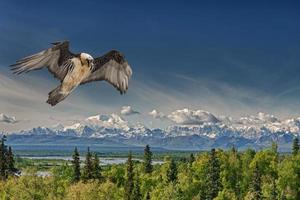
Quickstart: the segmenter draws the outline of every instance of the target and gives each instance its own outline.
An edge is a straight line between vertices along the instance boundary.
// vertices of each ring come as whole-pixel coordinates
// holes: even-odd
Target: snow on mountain
[[[92,138],[107,139],[120,142],[134,144],[150,144],[160,146],[168,145],[172,148],[183,147],[189,148],[192,143],[193,148],[199,148],[204,145],[212,145],[216,142],[215,146],[223,146],[228,147],[233,144],[240,147],[245,147],[253,145],[266,145],[275,140],[284,144],[291,141],[293,137],[300,136],[300,118],[294,118],[281,120],[271,115],[263,113],[259,113],[256,115],[243,117],[235,120],[229,117],[216,117],[212,114],[208,112],[200,110],[193,111],[188,109],[173,111],[168,117],[177,123],[171,125],[164,129],[157,128],[152,130],[141,123],[132,124],[116,114],[102,115],[97,115],[89,117],[79,122],[66,126],[59,124],[51,128],[43,127],[39,127],[24,131],[20,131],[16,133],[10,133],[17,135],[43,135],[64,136],[84,138]]]

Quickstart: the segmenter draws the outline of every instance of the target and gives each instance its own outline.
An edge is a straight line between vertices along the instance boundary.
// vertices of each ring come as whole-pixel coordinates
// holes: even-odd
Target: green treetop
[[[209,160],[208,165],[208,177],[207,188],[208,188],[207,195],[207,199],[209,200],[213,200],[216,196],[217,198],[218,193],[221,189],[220,170],[220,166],[219,161],[217,157],[215,149],[212,149],[211,151]]]
[[[297,136],[295,139],[294,137],[292,151],[293,155],[296,155],[299,151],[299,140]]]
[[[170,182],[175,183],[177,180],[177,175],[178,171],[177,170],[177,166],[173,158],[171,158],[168,168],[167,173],[167,180],[170,184]]]
[[[93,174],[93,178],[98,180],[102,180],[101,168],[99,159],[97,154],[95,153],[93,157],[92,164],[93,169],[92,174]]]
[[[74,152],[72,157],[73,157],[72,163],[73,167],[73,180],[74,182],[78,182],[80,179],[81,174],[80,169],[80,157],[79,153],[77,149],[77,147],[75,147]]]
[[[133,167],[132,154],[130,150],[128,157],[127,164],[127,174],[125,186],[125,200],[130,200],[132,199],[132,195],[134,187],[134,176]]]
[[[90,150],[89,146],[88,148],[85,161],[85,165],[83,171],[82,177],[84,181],[90,180],[93,179],[93,173],[92,175],[93,170],[92,159],[92,155],[90,151]]]
[[[132,200],[142,200],[142,195],[140,189],[140,182],[138,173],[137,173],[135,178],[134,187],[132,194]]]
[[[253,174],[251,183],[250,184],[250,191],[252,194],[252,199],[255,200],[260,200],[262,199],[261,184],[261,175],[260,170],[257,163],[256,163]]]
[[[148,145],[147,144],[144,150],[144,172],[147,173],[151,173],[153,169],[152,162],[152,153],[150,149],[150,146]]]

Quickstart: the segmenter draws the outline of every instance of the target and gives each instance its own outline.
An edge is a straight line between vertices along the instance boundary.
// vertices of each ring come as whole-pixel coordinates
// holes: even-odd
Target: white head
[[[90,68],[91,67],[93,66],[93,62],[94,60],[92,56],[86,53],[81,53],[80,55],[80,59],[83,64],[87,64]]]

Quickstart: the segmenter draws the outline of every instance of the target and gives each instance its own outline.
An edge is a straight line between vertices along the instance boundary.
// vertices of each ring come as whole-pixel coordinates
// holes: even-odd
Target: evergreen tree
[[[152,162],[152,153],[150,149],[150,146],[148,145],[147,144],[144,150],[144,169],[145,173],[151,173],[153,169]]]
[[[0,178],[3,180],[5,180],[7,176],[6,172],[7,170],[7,148],[5,144],[6,138],[6,136],[4,135],[1,140],[0,149]]]
[[[235,146],[233,145],[231,148],[231,152],[234,154],[238,153],[237,152],[237,150]]]
[[[256,163],[253,174],[252,180],[250,186],[250,192],[253,194],[252,199],[255,200],[260,200],[262,199],[261,184],[261,176],[259,168],[257,163]]]
[[[142,200],[142,195],[140,189],[140,185],[139,176],[137,173],[136,176],[134,184],[134,188],[132,194],[132,198],[130,199],[135,200]]]
[[[192,166],[192,165],[195,160],[194,154],[192,153],[191,152],[189,159],[189,165]]]
[[[132,154],[130,150],[128,157],[127,164],[127,176],[125,186],[125,200],[130,200],[132,199],[132,195],[134,187],[134,176],[133,167]]]
[[[170,184],[170,182],[175,183],[177,180],[177,173],[178,173],[176,164],[173,158],[170,161],[169,166],[167,172],[167,180]]]
[[[80,179],[81,174],[80,169],[80,157],[79,153],[77,149],[77,147],[75,147],[74,152],[72,157],[73,157],[72,163],[73,167],[73,180],[74,182],[78,182]]]
[[[278,153],[278,146],[277,142],[274,142],[273,140],[271,148],[274,153]]]
[[[9,146],[7,154],[7,170],[11,173],[15,172],[16,168],[15,170],[15,163],[14,156],[12,150],[13,149]]]
[[[207,195],[207,200],[213,200],[216,196],[217,198],[218,193],[221,189],[220,170],[220,166],[219,161],[217,157],[215,149],[212,149],[210,155],[208,170],[208,174],[207,187],[208,188]]]
[[[101,171],[100,162],[97,154],[95,153],[92,161],[92,165],[93,171],[92,170],[93,178],[98,180],[102,180],[102,176]]]
[[[93,177],[93,172],[92,174],[93,170],[92,159],[92,155],[90,151],[90,150],[89,146],[88,148],[85,161],[85,165],[83,171],[82,177],[84,181],[91,180]]]
[[[296,138],[294,138],[293,142],[293,146],[292,151],[293,155],[296,155],[299,151],[299,140],[297,136]]]

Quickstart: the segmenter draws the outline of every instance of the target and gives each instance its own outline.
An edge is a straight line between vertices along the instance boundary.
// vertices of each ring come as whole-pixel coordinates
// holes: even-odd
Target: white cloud
[[[165,119],[166,117],[164,114],[164,113],[158,111],[154,109],[155,110],[153,110],[147,114],[149,114],[149,115],[156,119]]]
[[[130,115],[139,114],[141,113],[135,110],[133,110],[131,106],[123,106],[121,109],[121,114],[124,115],[129,116]]]
[[[173,111],[168,117],[171,120],[177,123],[177,124],[188,125],[196,125],[201,124],[205,122],[216,123],[220,121],[212,114],[206,111],[200,110],[190,110],[186,108],[185,109]]]
[[[9,116],[2,113],[0,115],[0,122],[9,123],[11,124],[16,123],[18,122],[14,116]]]

